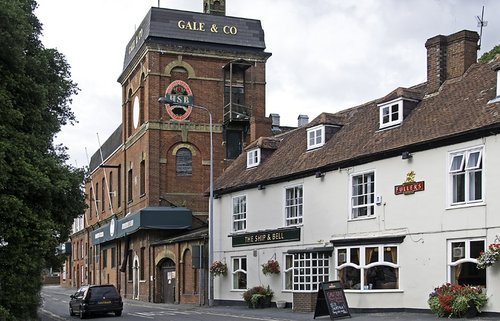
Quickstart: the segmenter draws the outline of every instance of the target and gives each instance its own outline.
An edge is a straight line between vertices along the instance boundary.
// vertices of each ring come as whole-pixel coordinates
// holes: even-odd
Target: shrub
[[[252,302],[252,298],[254,295],[267,296],[271,297],[272,298],[274,294],[270,287],[265,288],[262,286],[256,286],[250,289],[249,289],[243,293],[243,297],[246,302]]]

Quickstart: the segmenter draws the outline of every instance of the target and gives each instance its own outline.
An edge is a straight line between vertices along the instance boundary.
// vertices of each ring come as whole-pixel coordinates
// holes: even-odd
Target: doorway
[[[161,302],[166,303],[175,303],[176,279],[176,273],[175,262],[169,258],[165,258],[160,264],[161,286],[161,295],[162,299]]]

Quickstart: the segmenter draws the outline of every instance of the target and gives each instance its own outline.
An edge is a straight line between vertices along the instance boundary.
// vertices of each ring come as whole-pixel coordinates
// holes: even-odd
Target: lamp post
[[[206,111],[209,115],[209,122],[210,144],[210,169],[209,180],[210,184],[209,191],[209,253],[208,264],[210,265],[213,260],[213,198],[214,200],[213,193],[213,140],[212,114],[206,107],[192,104],[175,102],[165,96],[161,96],[158,100],[159,103],[168,104],[173,104],[179,106],[190,107]],[[209,278],[209,283],[208,300],[209,306],[213,306],[213,277],[210,272],[209,266],[207,266],[207,270]]]

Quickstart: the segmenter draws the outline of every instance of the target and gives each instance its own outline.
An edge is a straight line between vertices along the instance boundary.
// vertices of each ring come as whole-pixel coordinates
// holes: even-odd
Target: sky
[[[500,10],[500,1],[494,0],[302,0],[226,0],[226,15],[260,20],[265,33],[266,52],[273,53],[266,63],[266,115],[276,113],[280,115],[281,125],[296,126],[299,114],[308,115],[311,121],[322,112],[335,112],[382,97],[398,87],[409,87],[426,81],[426,57],[425,40],[437,35],[448,35],[465,29],[479,32],[476,16],[480,16],[484,5],[484,20],[489,23],[483,30],[482,44],[478,57],[500,43],[500,19],[494,20]],[[78,84],[80,93],[73,97],[72,108],[78,123],[65,126],[54,141],[67,147],[71,165],[78,167],[87,166],[89,158],[121,123],[121,86],[117,81],[122,69],[126,45],[151,7],[161,7],[202,13],[202,0],[39,0],[35,13],[43,26],[42,42],[46,48],[55,48],[64,55],[71,67],[72,80]]]

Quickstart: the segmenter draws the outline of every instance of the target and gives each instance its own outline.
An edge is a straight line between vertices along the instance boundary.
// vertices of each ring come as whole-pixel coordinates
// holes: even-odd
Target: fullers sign
[[[403,194],[406,195],[412,194],[419,191],[423,191],[425,188],[425,182],[423,181],[415,181],[415,172],[413,171],[409,171],[411,172],[407,173],[406,179],[404,183],[400,185],[396,185],[394,188],[395,195]]]
[[[171,104],[165,104],[166,110],[172,119],[177,120],[186,120],[191,113],[192,109],[191,105],[193,104],[193,95],[191,90],[189,86],[184,82],[180,80],[176,80],[171,83],[167,88],[165,93],[165,97]]]

